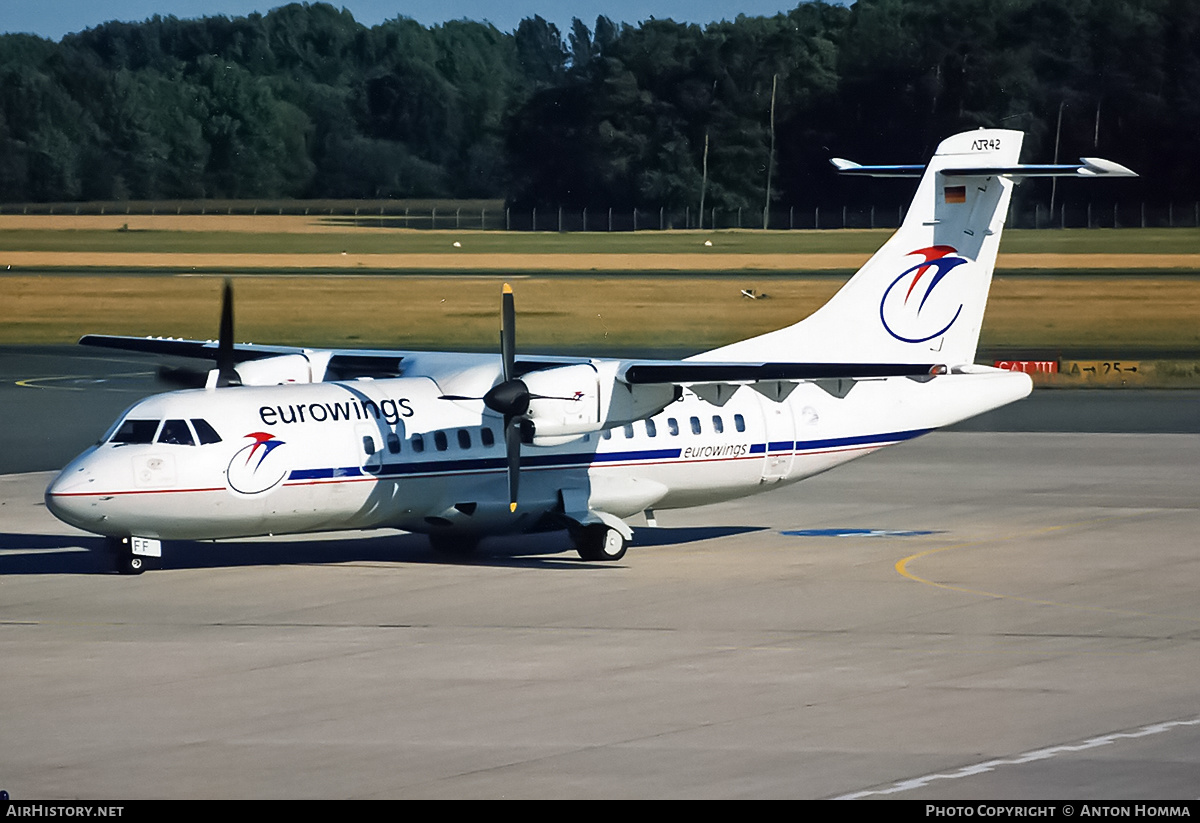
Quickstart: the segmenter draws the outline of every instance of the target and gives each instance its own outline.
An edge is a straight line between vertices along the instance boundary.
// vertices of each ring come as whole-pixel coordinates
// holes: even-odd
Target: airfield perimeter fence
[[[764,229],[763,210],[705,208],[702,222],[697,208],[507,208],[502,201],[218,200],[183,201],[111,201],[107,202],[0,204],[0,214],[57,215],[307,215],[346,225],[410,229],[569,232],[618,232],[693,229]],[[1021,229],[1200,227],[1200,201],[1183,204],[1064,202],[1051,207],[1045,204],[1014,204],[1007,226]],[[904,217],[904,206],[772,208],[766,216],[766,229],[783,230],[898,228]]]

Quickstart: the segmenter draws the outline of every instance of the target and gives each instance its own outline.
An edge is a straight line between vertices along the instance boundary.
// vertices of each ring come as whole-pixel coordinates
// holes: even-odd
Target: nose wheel
[[[142,555],[134,554],[131,539],[108,537],[106,541],[106,546],[115,563],[116,572],[123,575],[140,575],[149,567],[150,558]]]

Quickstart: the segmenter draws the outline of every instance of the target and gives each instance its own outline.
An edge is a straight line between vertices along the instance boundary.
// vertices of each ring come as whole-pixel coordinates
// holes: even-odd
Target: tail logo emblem
[[[957,320],[964,306],[951,289],[938,291],[938,287],[952,270],[969,261],[965,258],[957,256],[957,250],[948,245],[936,245],[912,251],[907,256],[920,256],[923,260],[902,272],[884,291],[880,304],[880,317],[885,330],[895,339],[908,343],[920,343],[932,340],[946,333]]]

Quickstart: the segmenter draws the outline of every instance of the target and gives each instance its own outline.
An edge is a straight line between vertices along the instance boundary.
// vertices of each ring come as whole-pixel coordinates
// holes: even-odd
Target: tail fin
[[[956,366],[974,361],[993,270],[1015,178],[1027,176],[1125,176],[1133,173],[1114,163],[1089,158],[1080,166],[1019,166],[1023,132],[983,128],[944,139],[928,166],[863,166],[840,159],[833,161],[841,173],[875,176],[922,176],[917,191],[901,227],[829,302],[805,320],[789,327],[699,355],[694,359],[733,361],[801,360],[811,362],[938,362]]]

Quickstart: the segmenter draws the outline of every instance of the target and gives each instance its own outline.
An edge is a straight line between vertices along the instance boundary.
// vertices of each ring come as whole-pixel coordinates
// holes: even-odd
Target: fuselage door
[[[766,437],[766,451],[763,467],[763,482],[776,482],[786,478],[789,474],[793,460],[795,444],[795,428],[790,406],[786,401],[782,402],[761,401]]]

